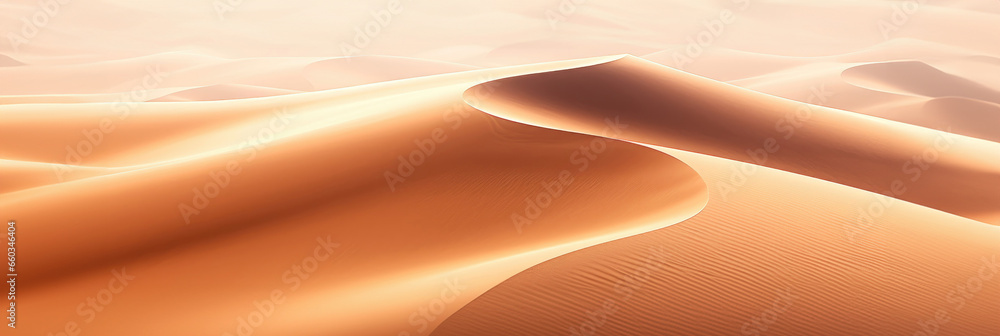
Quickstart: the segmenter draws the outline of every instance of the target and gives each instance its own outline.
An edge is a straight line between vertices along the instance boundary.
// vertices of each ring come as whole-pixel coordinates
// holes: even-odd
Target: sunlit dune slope
[[[600,60],[585,60],[393,82],[326,92],[216,102],[140,103],[141,112],[126,119],[130,126],[111,132],[75,167],[58,164],[66,150],[58,143],[83,136],[78,131],[113,115],[107,104],[19,105],[3,107],[5,137],[22,137],[29,148],[3,144],[2,157],[36,185],[6,184],[0,198],[0,206],[21,224],[18,235],[25,242],[20,253],[23,309],[46,314],[25,314],[18,329],[40,334],[62,330],[72,321],[87,333],[160,335],[237,334],[252,314],[268,311],[266,322],[253,327],[255,335],[370,335],[429,332],[448,315],[501,281],[535,264],[584,247],[669,226],[697,214],[707,202],[707,186],[689,166],[668,155],[633,143],[530,126],[490,116],[468,107],[461,93],[487,78],[591,64]],[[123,269],[135,279],[90,321],[79,309],[80,301],[107,286],[110,271]],[[43,178],[61,171],[62,182]],[[477,95],[485,99],[495,90],[486,88]],[[59,124],[44,121],[61,116]]]
[[[887,195],[991,224],[1000,224],[1000,192],[1000,144],[766,95],[678,71],[633,57],[627,57],[599,65],[500,79],[496,94],[472,104],[502,117],[535,125],[599,135],[605,118],[618,118],[631,129],[620,138],[763,165]],[[723,199],[729,196],[732,185],[744,175],[735,170],[730,184],[719,186]]]
[[[1000,250],[999,228],[928,208],[796,174],[678,150],[663,149],[694,167],[710,185],[710,203],[695,217],[668,228],[588,248],[545,262],[513,277],[478,298],[447,319],[432,335],[919,335],[996,335],[1000,326],[1000,264],[996,263]],[[728,183],[733,170],[748,169],[754,173],[737,191],[724,199],[715,186]],[[873,222],[859,222],[856,208],[875,204],[883,208]]]

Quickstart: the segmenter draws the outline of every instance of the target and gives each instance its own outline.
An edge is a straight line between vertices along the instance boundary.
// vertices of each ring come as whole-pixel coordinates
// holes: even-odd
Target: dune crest
[[[499,79],[497,93],[472,105],[498,116],[530,124],[599,135],[605,118],[618,118],[624,123],[636,125],[622,139],[689,151],[756,164],[814,177],[890,196],[992,224],[1000,224],[1000,211],[994,205],[1000,203],[1000,144],[769,96],[678,71],[633,57],[626,57],[593,66]]]

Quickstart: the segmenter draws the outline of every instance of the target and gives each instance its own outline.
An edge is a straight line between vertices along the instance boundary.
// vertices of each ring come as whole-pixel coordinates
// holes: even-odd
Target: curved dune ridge
[[[709,185],[710,202],[701,213],[673,227],[591,247],[542,263],[503,282],[450,316],[432,335],[760,335],[831,335],[910,334],[993,335],[1000,329],[1000,290],[995,273],[1000,231],[997,227],[844,185],[857,182],[861,172],[794,152],[798,163],[817,170],[799,168],[799,172],[827,176],[840,184],[725,158],[727,145],[746,134],[767,134],[754,119],[771,116],[766,108],[781,109],[784,101],[761,95],[738,95],[722,84],[707,84],[695,76],[653,71],[640,61],[626,58],[593,66],[500,79],[497,93],[474,104],[488,113],[541,126],[600,135],[595,119],[612,115],[634,125],[617,137],[642,142],[679,158],[696,169]],[[883,133],[882,144],[899,144],[892,139],[936,136],[929,130],[881,121],[875,123],[863,116],[814,107],[819,125],[795,136],[822,154],[840,154],[811,139],[824,130],[832,146],[850,146],[851,137],[838,133],[838,118],[850,119],[862,129],[853,132],[877,131]],[[738,106],[722,116],[741,127],[728,129],[728,137],[710,130],[725,126],[711,118]],[[952,184],[974,172],[992,172],[989,165],[973,166],[960,161],[969,171],[955,174]],[[958,137],[954,146],[995,146],[980,140]],[[708,148],[698,136],[715,139],[713,156],[688,152]],[[964,200],[987,208],[996,203],[980,201],[974,196],[989,196],[983,192]],[[892,153],[906,148],[882,149],[878,157],[893,158]],[[781,165],[791,156],[777,156],[764,164]],[[708,96],[729,98],[718,103],[701,99]],[[678,149],[652,146],[665,143]],[[863,155],[883,146],[871,146]]]
[[[483,114],[463,102],[462,91],[490,78],[593,64],[602,58],[419,78],[324,92],[215,102],[144,103],[118,132],[110,132],[74,165],[61,164],[66,150],[57,143],[75,138],[91,121],[115,116],[110,104],[0,106],[3,162],[20,168],[18,183],[4,184],[0,205],[22,224],[17,234],[27,243],[21,251],[22,310],[47,313],[23,315],[18,329],[39,334],[64,330],[70,322],[88,333],[164,335],[244,333],[251,322],[254,334],[351,335],[426,333],[473,298],[528,267],[578,249],[672,225],[696,214],[708,202],[706,184],[691,167],[664,153],[628,142],[525,125]],[[117,275],[129,279],[127,289],[90,319],[84,298],[94,295]],[[478,93],[484,99],[496,90],[487,88]],[[266,324],[256,323],[261,314],[267,314]],[[64,124],[44,122],[58,116]],[[15,138],[30,146],[12,146]],[[55,181],[42,175],[60,175]]]
[[[1000,212],[995,205],[1000,203],[1000,144],[774,97],[691,75],[631,56],[594,66],[500,79],[496,94],[473,105],[514,121],[591,134],[601,134],[605,118],[614,118],[632,126],[622,139],[695,152],[789,171],[879,193],[992,224],[1000,224]]]

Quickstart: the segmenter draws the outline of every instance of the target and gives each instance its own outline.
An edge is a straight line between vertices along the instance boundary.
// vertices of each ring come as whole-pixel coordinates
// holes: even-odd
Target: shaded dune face
[[[884,109],[879,116],[906,123],[929,128],[943,129],[949,132],[1000,143],[1000,104],[993,103],[964,97],[942,97],[936,98],[920,99],[912,103],[903,104],[897,109]]]
[[[929,100],[922,106],[924,112],[914,124],[921,125],[917,122],[925,122],[927,127],[932,127],[932,120],[940,120],[938,124],[946,124],[953,125],[953,132],[1000,143],[1000,104],[992,103],[961,97],[946,97]]]
[[[283,289],[288,298],[258,331],[262,334],[391,334],[415,328],[409,314],[441,292],[440,278],[458,277],[466,290],[441,316],[422,327],[431,328],[483,291],[531,265],[580,248],[668,226],[695,215],[707,202],[707,188],[694,169],[667,154],[627,142],[524,125],[484,114],[468,107],[460,98],[462,88],[369,86],[346,95],[336,92],[279,97],[275,99],[183,104],[147,104],[145,113],[130,120],[136,128],[159,123],[158,132],[114,132],[61,183],[38,177],[33,185],[7,185],[0,197],[0,205],[25,225],[17,232],[24,242],[21,268],[25,311],[43,311],[47,314],[24,315],[22,329],[38,333],[60,330],[67,321],[80,321],[78,303],[107,283],[108,270],[124,267],[137,279],[84,329],[94,334],[218,334],[237,329],[237,318],[254,309],[252,298],[264,299],[272,289]],[[12,117],[11,130],[34,123],[31,150],[4,148],[10,160],[41,167],[25,176],[52,175],[63,149],[45,144],[44,137],[68,138],[107,114],[106,106],[79,107],[65,125],[42,124],[43,113],[70,114],[56,106],[23,106],[3,111]],[[291,293],[286,270],[314,253],[318,239],[338,244],[331,256]],[[274,136],[250,149],[240,143],[268,128]],[[198,195],[208,195],[205,207],[196,206]],[[388,293],[399,297],[392,300],[372,299]],[[180,210],[182,204],[198,210],[194,214]],[[527,218],[528,222],[513,221],[514,214]],[[150,323],[162,326],[151,332]]]
[[[604,119],[613,116],[632,127],[620,138],[762,165],[883,194],[988,223],[1000,224],[1000,214],[995,205],[1000,203],[1000,144],[965,137],[782,99],[742,89],[674,70],[632,57],[593,66],[502,79],[496,94],[473,105],[503,117],[531,124],[600,135]]]

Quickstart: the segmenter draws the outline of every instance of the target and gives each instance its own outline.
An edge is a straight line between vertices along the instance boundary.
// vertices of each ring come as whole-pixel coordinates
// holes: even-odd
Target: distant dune
[[[856,66],[845,70],[842,75],[846,81],[855,85],[875,90],[901,94],[907,94],[936,97],[961,96],[1000,104],[1000,91],[982,85],[955,75],[948,74],[925,63],[917,61],[898,61],[896,62],[874,63]]]
[[[16,60],[11,57],[6,55],[0,54],[0,67],[10,67],[24,65],[23,63]]]

